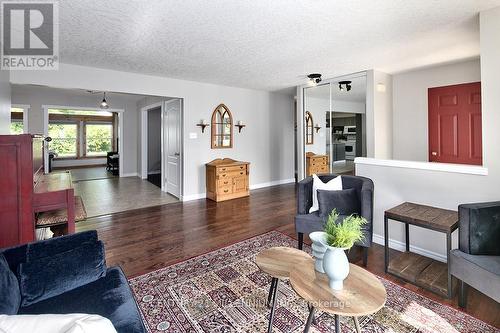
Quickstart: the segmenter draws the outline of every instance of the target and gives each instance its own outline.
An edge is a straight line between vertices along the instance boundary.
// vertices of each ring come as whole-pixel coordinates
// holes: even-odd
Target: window
[[[68,158],[72,159],[105,157],[107,152],[115,150],[113,146],[115,141],[114,132],[115,115],[111,112],[63,109],[49,109],[49,136],[53,139],[48,148],[56,153],[58,158]]]
[[[25,133],[24,132],[24,124],[23,119],[24,109],[22,108],[12,107],[11,110],[11,115],[10,134],[16,135]]]
[[[56,152],[59,158],[78,157],[78,125],[74,123],[50,123],[48,129],[48,135],[53,139],[50,143],[50,150]]]
[[[100,124],[86,123],[85,127],[86,147],[85,152],[86,156],[106,156],[107,151],[112,151],[113,137],[113,124]]]

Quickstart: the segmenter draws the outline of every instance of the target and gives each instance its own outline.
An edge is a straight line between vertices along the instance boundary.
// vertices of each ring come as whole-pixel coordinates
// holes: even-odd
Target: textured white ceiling
[[[169,1],[155,0],[60,0],[60,48],[61,62],[235,86],[271,90],[276,90],[304,83],[306,74],[319,71],[326,78],[373,68],[391,73],[417,67],[475,56],[479,55],[478,12],[500,5],[500,0],[407,0],[403,1],[385,0],[239,0],[173,0]]]

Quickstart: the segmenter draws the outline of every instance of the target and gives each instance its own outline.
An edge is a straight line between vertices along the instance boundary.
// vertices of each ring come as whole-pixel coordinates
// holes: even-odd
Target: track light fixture
[[[321,74],[317,73],[313,73],[306,76],[310,79],[309,80],[314,84],[317,84],[322,81]]]
[[[352,81],[340,81],[339,84],[339,90],[342,91],[350,91],[352,87],[351,86]]]

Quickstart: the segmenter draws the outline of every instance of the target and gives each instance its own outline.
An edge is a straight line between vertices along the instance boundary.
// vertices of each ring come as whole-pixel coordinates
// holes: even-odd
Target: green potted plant
[[[349,275],[349,263],[345,251],[351,248],[355,242],[360,241],[364,239],[364,235],[362,231],[362,226],[367,223],[366,219],[357,215],[351,215],[347,217],[341,222],[337,223],[339,215],[335,208],[329,216],[324,228],[324,236],[323,240],[324,244],[327,249],[323,259],[323,268],[329,279],[329,285],[332,290],[341,290],[343,287],[343,280]]]

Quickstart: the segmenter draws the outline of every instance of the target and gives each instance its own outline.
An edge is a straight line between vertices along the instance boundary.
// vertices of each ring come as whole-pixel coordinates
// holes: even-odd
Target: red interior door
[[[435,162],[469,164],[478,165],[482,165],[482,135],[481,112],[481,82],[471,83],[456,85],[433,88],[428,89],[429,146],[429,161]]]

